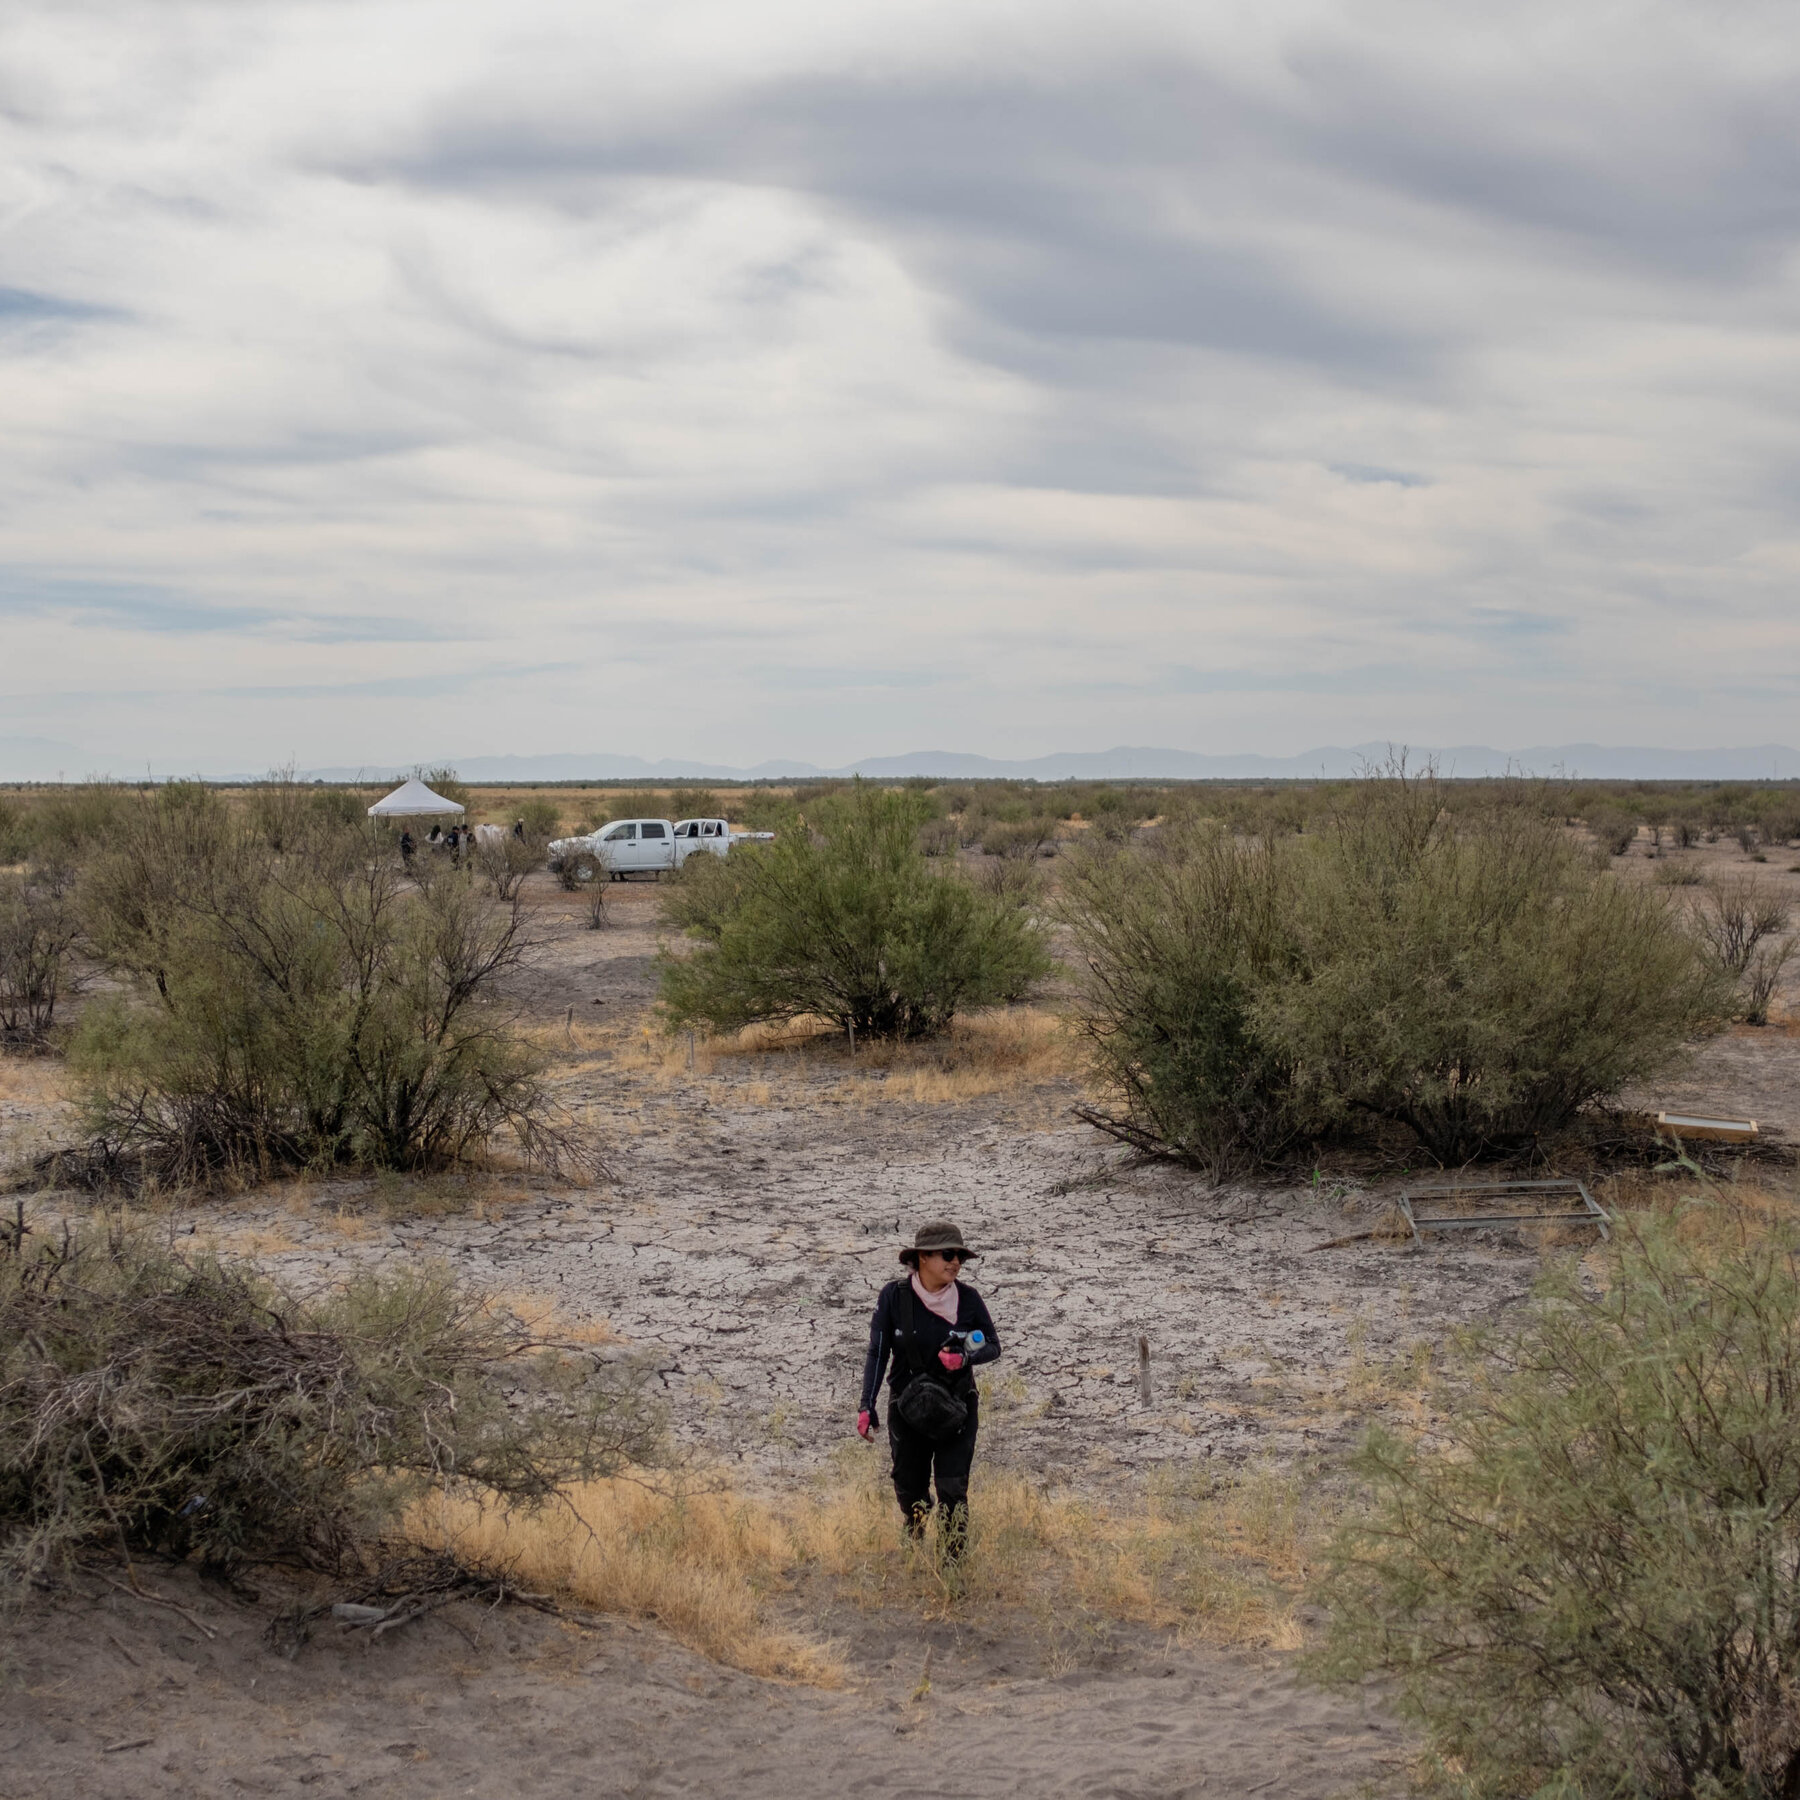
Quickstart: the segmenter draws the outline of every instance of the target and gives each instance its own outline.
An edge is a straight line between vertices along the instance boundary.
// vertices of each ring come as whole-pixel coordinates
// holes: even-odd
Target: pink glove
[[[946,1350],[938,1351],[938,1359],[945,1369],[952,1372],[959,1371],[963,1365],[964,1358],[961,1353]]]
[[[856,1428],[859,1436],[865,1439],[869,1438],[871,1434],[871,1413],[866,1409],[857,1414]]]

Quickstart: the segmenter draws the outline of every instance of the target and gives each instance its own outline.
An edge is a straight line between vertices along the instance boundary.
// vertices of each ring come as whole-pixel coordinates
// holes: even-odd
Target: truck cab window
[[[667,837],[667,832],[662,822],[656,821],[642,823],[641,836],[646,839],[663,839]]]
[[[624,823],[613,827],[606,832],[601,841],[605,842],[622,841],[636,839],[636,824]]]

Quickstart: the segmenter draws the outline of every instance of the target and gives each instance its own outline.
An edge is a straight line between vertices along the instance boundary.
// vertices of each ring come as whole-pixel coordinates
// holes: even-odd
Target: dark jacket
[[[970,1368],[997,1360],[1001,1353],[999,1338],[984,1302],[975,1290],[957,1281],[958,1311],[956,1330],[982,1330],[986,1341],[978,1351],[968,1356],[962,1371],[951,1375],[937,1360],[937,1352],[947,1344],[952,1327],[911,1293],[909,1276],[884,1286],[873,1313],[859,1410],[873,1412],[882,1380],[892,1359],[891,1393],[896,1397],[915,1376],[911,1360],[900,1343],[899,1296],[904,1290],[911,1298],[912,1326],[923,1365],[955,1392],[973,1384]]]

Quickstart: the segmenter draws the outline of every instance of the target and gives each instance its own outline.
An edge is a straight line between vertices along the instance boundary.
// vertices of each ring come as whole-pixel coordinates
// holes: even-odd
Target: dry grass
[[[509,1566],[518,1580],[597,1610],[654,1620],[703,1655],[761,1676],[835,1687],[846,1679],[841,1655],[821,1636],[775,1620],[813,1603],[964,1619],[1022,1614],[1037,1635],[1082,1635],[1125,1621],[1156,1625],[1186,1639],[1290,1649],[1302,1639],[1292,1600],[1306,1576],[1310,1537],[1297,1482],[1276,1472],[1253,1472],[1224,1487],[1164,1481],[1133,1509],[1051,1492],[1004,1468],[979,1471],[972,1490],[970,1548],[961,1564],[946,1563],[935,1540],[914,1546],[903,1535],[879,1451],[858,1450],[813,1489],[778,1506],[728,1491],[653,1477],[587,1483],[541,1513],[514,1513],[462,1499],[437,1498],[415,1512],[410,1529],[423,1544],[451,1548],[478,1564]]]
[[[410,1526],[417,1539],[486,1566],[508,1566],[522,1583],[566,1595],[595,1610],[653,1619],[694,1651],[760,1676],[836,1686],[843,1680],[841,1661],[828,1646],[769,1623],[766,1602],[795,1558],[792,1532],[766,1505],[727,1494],[687,1492],[665,1481],[616,1479],[570,1489],[561,1505],[522,1515],[465,1500],[438,1497],[416,1511]]]
[[[1061,1019],[1043,1008],[1020,1006],[959,1017],[943,1037],[925,1043],[859,1042],[852,1057],[846,1039],[823,1021],[809,1018],[752,1027],[716,1039],[700,1032],[663,1033],[647,1023],[623,1028],[579,1024],[545,1031],[540,1040],[562,1056],[570,1076],[608,1071],[664,1087],[686,1082],[729,1081],[733,1098],[752,1105],[826,1099],[849,1104],[946,1105],[1000,1095],[1019,1095],[1080,1078],[1080,1052]],[[822,1073],[837,1077],[824,1095],[817,1086]]]
[[[1270,1471],[1216,1486],[1205,1476],[1162,1480],[1135,1506],[1111,1505],[1043,1487],[1005,1467],[979,1471],[971,1488],[971,1546],[963,1565],[946,1565],[934,1542],[915,1548],[903,1535],[882,1459],[864,1454],[858,1469],[823,1488],[793,1524],[808,1563],[865,1609],[894,1604],[952,1616],[1011,1611],[1033,1615],[1042,1630],[1063,1631],[1124,1621],[1155,1625],[1185,1639],[1294,1649],[1301,1640],[1292,1597],[1306,1574],[1308,1537],[1297,1482]]]

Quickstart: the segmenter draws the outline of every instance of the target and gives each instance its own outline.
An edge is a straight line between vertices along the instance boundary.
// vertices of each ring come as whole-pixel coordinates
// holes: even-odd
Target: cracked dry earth
[[[1376,1223],[1392,1190],[1215,1188],[1175,1169],[1132,1169],[1068,1113],[1078,1088],[1052,1060],[993,1087],[907,1084],[908,1064],[849,1059],[840,1047],[687,1059],[643,1030],[654,991],[654,889],[616,888],[610,929],[582,930],[573,899],[533,883],[541,939],[515,995],[558,1058],[560,1093],[607,1141],[611,1181],[588,1189],[531,1178],[490,1180],[464,1209],[439,1212],[366,1182],[271,1190],[177,1216],[303,1282],[398,1257],[446,1257],[476,1280],[597,1324],[653,1358],[680,1437],[748,1487],[779,1491],[843,1456],[883,1456],[851,1436],[871,1302],[919,1218],[948,1213],[986,1253],[971,1276],[991,1305],[1006,1353],[987,1381],[982,1456],[1097,1495],[1128,1500],[1155,1477],[1270,1463],[1320,1469],[1346,1449],[1392,1392],[1353,1377],[1514,1307],[1539,1271],[1537,1253],[1501,1238],[1451,1238],[1421,1254],[1367,1242],[1313,1249]],[[259,1645],[260,1617],[181,1571],[160,1571],[161,1588],[218,1635],[106,1590],[45,1603],[23,1622],[0,1703],[0,1797],[273,1794],[888,1796],[1328,1796],[1401,1794],[1408,1741],[1378,1704],[1304,1688],[1280,1654],[1187,1647],[1129,1629],[1053,1657],[1022,1623],[886,1615],[847,1626],[850,1687],[840,1694],[775,1685],[705,1663],[649,1626],[447,1614],[363,1651],[324,1642],[290,1665]],[[31,1130],[52,1128],[54,1104],[35,1089],[13,1108]],[[1151,1401],[1138,1390],[1138,1337],[1151,1345]],[[937,1658],[929,1696],[914,1698],[925,1648]],[[1788,1054],[1772,1035],[1732,1055]]]

